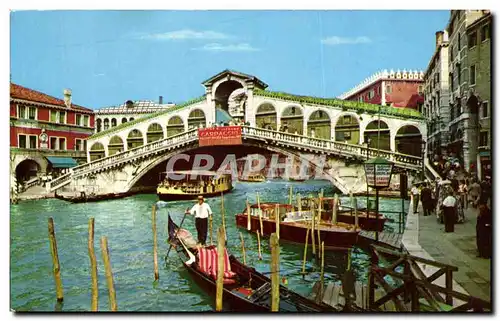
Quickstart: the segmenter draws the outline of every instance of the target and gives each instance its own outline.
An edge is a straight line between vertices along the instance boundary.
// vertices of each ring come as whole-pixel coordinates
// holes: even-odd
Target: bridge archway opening
[[[191,129],[203,127],[206,127],[206,117],[204,112],[200,109],[195,109],[190,112],[190,113],[188,117],[188,128]]]
[[[297,106],[289,106],[282,112],[281,119],[281,131],[290,133],[294,134],[303,135],[303,128],[304,120],[303,111],[301,107]]]
[[[30,159],[26,159],[22,161],[17,165],[15,170],[17,182],[20,183],[27,181],[37,176],[41,169],[41,167],[39,163],[34,160]]]
[[[123,117],[125,118],[122,118],[121,123],[124,124],[122,123],[127,123],[128,119],[127,121],[127,118]]]
[[[127,143],[128,149],[131,149],[144,145],[143,135],[142,132],[137,129],[133,129],[128,135],[127,139]]]
[[[238,89],[243,88],[243,86],[240,82],[233,80],[228,80],[218,85],[214,93],[215,105],[216,108],[219,108],[231,114],[229,108],[229,99],[231,95],[234,91]]]
[[[147,132],[147,143],[148,143],[160,140],[164,138],[163,131],[163,130],[160,124],[156,123],[153,123],[149,125]]]
[[[317,138],[331,140],[331,120],[327,112],[320,110],[315,110],[310,116],[308,120],[307,125],[308,136]]]
[[[256,115],[256,127],[266,129],[277,130],[277,114],[276,109],[273,104],[267,103],[263,103],[257,108]]]
[[[134,121],[134,118],[132,117],[130,117],[129,121]]]
[[[124,151],[124,143],[121,137],[117,136],[113,136],[110,140],[108,146],[108,155],[110,156],[120,152]]]
[[[114,118],[112,118],[111,121],[111,127],[116,127],[117,125],[117,120]]]
[[[102,121],[99,117],[96,121],[96,131],[99,132],[102,130]]]
[[[366,128],[364,132],[364,142],[367,143],[370,148],[391,151],[390,144],[390,131],[389,127],[387,123],[381,120],[380,123],[380,143],[379,140],[379,134],[378,136],[379,128],[379,120],[374,120],[369,123]]]
[[[104,126],[103,125],[104,130],[110,129],[109,128],[109,119],[107,118],[103,120],[105,121],[103,122]]]
[[[96,142],[91,147],[89,152],[90,156],[90,160],[92,161],[105,157],[105,149],[102,143]]]
[[[181,133],[184,132],[184,123],[181,117],[177,116],[173,116],[168,120],[166,129],[167,137],[173,136]]]
[[[396,136],[395,140],[397,152],[404,154],[420,157],[422,156],[422,142],[422,135],[417,127],[412,125],[405,125],[398,130]]]
[[[343,142],[351,144],[358,144],[360,136],[360,125],[358,119],[352,114],[341,114],[338,118],[335,127],[335,141]]]

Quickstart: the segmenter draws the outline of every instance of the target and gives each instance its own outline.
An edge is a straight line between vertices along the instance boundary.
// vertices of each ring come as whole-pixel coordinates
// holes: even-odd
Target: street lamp
[[[376,189],[376,221],[378,227],[379,211],[379,190],[386,188],[390,185],[393,167],[393,163],[385,159],[380,157],[376,157],[365,162],[364,167],[366,178],[367,186]],[[378,229],[376,229],[375,234],[376,241],[378,241]]]

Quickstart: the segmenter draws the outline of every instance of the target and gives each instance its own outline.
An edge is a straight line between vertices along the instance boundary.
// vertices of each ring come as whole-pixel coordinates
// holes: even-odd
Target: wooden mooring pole
[[[323,300],[324,292],[324,242],[322,242],[321,245],[321,266],[320,279],[320,283],[319,300],[318,304],[319,303]]]
[[[264,232],[263,229],[262,212],[260,205],[260,196],[258,192],[257,194],[257,200],[258,212],[260,227],[260,233],[262,236]],[[260,243],[259,241],[259,245],[260,247]]]
[[[114,287],[113,277],[110,260],[108,246],[107,239],[104,235],[101,239],[101,248],[105,270],[108,289],[109,297],[109,302],[110,310],[114,312],[117,311],[116,295]]]
[[[243,264],[246,265],[246,256],[245,245],[243,235],[241,231],[240,233],[240,237],[242,250]]]
[[[157,255],[157,243],[156,222],[156,204],[154,204],[152,210],[152,222],[153,242],[153,249],[154,269],[154,275],[155,281],[159,280],[158,260]]]
[[[289,204],[291,205],[293,201],[293,189],[292,184],[289,189]]]
[[[307,227],[306,236],[304,250],[303,261],[302,268],[302,272],[303,280],[305,277],[305,268],[307,257],[308,242],[309,234],[310,229],[308,228]]]
[[[92,287],[91,290],[91,312],[98,312],[98,279],[97,264],[94,245],[94,218],[90,218],[88,225],[88,234],[89,232],[88,241],[88,251],[90,260],[91,278]]]
[[[217,237],[217,251],[218,255],[217,260],[217,268],[216,291],[216,311],[221,312],[223,308],[223,290],[224,264],[225,242],[225,230],[222,225],[218,230]]]
[[[315,215],[313,205],[311,201],[310,211],[311,215],[311,236],[312,250],[312,254],[314,258],[316,256],[316,252],[315,233]]]
[[[275,206],[275,219],[276,231],[276,235],[278,238],[279,240],[280,232],[280,219],[279,206],[277,203]]]
[[[247,230],[250,231],[251,231],[251,210],[249,202],[247,197],[246,204],[247,220]]]
[[[322,198],[320,193],[320,197],[318,200],[318,205],[317,216],[318,214],[317,228],[318,246],[318,251],[320,255],[322,255],[320,251],[321,247],[321,237],[320,233],[321,227],[321,221],[322,203]]]
[[[55,281],[56,289],[56,297],[58,302],[63,302],[63,287],[61,277],[61,272],[59,260],[58,256],[57,243],[55,233],[53,218],[49,216],[48,223],[48,229],[50,245],[51,252],[53,265],[53,272]]]
[[[224,195],[222,191],[221,193],[221,211],[222,221],[222,225],[224,229],[224,236],[225,240],[227,240],[227,236],[225,230],[225,212],[224,199]]]
[[[261,260],[262,260],[261,248],[260,233],[261,232],[257,231],[258,248],[258,259]]]
[[[280,285],[279,268],[280,263],[279,256],[280,256],[279,239],[276,233],[272,233],[270,241],[271,243],[271,252],[272,256],[271,269],[271,312],[279,312],[279,303],[280,299],[279,290]]]

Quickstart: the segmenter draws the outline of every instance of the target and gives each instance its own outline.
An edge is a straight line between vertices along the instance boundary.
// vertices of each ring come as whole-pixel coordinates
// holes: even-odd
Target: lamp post
[[[380,157],[376,157],[365,162],[364,167],[366,178],[367,186],[374,188],[376,191],[376,221],[378,227],[379,211],[379,189],[387,188],[389,186],[392,174],[393,167],[393,163],[385,159]],[[378,241],[378,228],[375,232],[376,241]]]

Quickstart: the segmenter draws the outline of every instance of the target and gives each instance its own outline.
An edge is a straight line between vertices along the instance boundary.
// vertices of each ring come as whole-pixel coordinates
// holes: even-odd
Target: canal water
[[[94,203],[72,204],[56,199],[25,201],[11,207],[10,231],[11,235],[10,251],[11,309],[18,311],[89,311],[91,286],[87,246],[88,236],[88,218],[95,217],[95,247],[98,265],[99,285],[99,311],[109,311],[108,295],[100,246],[101,235],[107,237],[119,311],[209,311],[213,300],[192,282],[175,252],[171,251],[166,264],[164,258],[168,249],[166,224],[168,212],[179,224],[185,209],[194,205],[193,201],[171,202],[169,206],[158,211],[157,218],[159,247],[160,281],[154,282],[152,245],[151,208],[158,197],[153,194],[141,194],[122,199]],[[256,192],[260,193],[261,201],[287,202],[289,187],[293,185],[293,192],[305,196],[311,193],[317,194],[322,187],[326,196],[333,196],[333,189],[328,181],[292,182],[278,180],[264,183],[235,183],[235,189],[224,197],[229,251],[241,259],[240,231],[243,235],[246,247],[247,263],[262,272],[270,272],[270,251],[268,238],[262,240],[263,261],[258,261],[256,236],[236,227],[234,214],[243,210],[246,198],[255,203]],[[309,259],[306,266],[308,273],[304,279],[300,274],[304,246],[281,243],[281,274],[286,278],[289,288],[304,295],[309,294],[315,281],[319,280],[319,267]],[[49,244],[47,223],[49,216],[54,218],[64,292],[64,305],[56,305],[55,289]],[[325,256],[325,280],[339,281],[347,265],[346,252],[328,252]],[[354,248],[352,256],[352,266],[358,280],[367,281],[368,255],[358,248]],[[216,237],[216,229],[221,223],[221,198],[213,198],[206,200],[214,212],[214,244]],[[381,199],[380,211],[401,211],[401,199]],[[187,216],[183,225],[196,236],[193,216]],[[388,230],[397,230],[398,214],[392,214],[395,222],[386,224]],[[358,206],[365,206],[367,197],[358,197]],[[349,198],[340,198],[344,204],[348,204]]]

